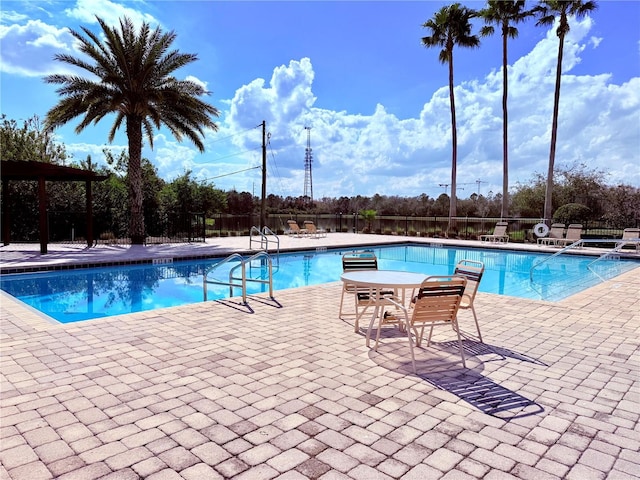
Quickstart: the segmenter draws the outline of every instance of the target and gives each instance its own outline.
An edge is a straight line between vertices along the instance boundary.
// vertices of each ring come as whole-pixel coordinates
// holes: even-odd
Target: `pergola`
[[[86,188],[86,204],[87,244],[90,248],[93,244],[92,181],[104,181],[108,176],[98,174],[87,170],[41,162],[3,159],[0,163],[0,175],[2,183],[3,194],[8,196],[8,190],[9,181],[38,181],[39,219],[39,229],[40,253],[46,255],[49,235],[47,217],[47,200],[46,181],[60,182],[77,181],[84,181]],[[11,226],[7,197],[2,203],[2,228],[4,245],[10,244],[11,238],[10,226]]]

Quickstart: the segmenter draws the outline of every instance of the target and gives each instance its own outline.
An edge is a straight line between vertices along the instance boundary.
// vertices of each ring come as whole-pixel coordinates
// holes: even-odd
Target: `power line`
[[[271,157],[272,161],[270,165],[272,172],[275,170],[275,172],[273,175],[277,182],[277,184],[280,195],[284,197],[283,192],[284,190],[282,186],[282,180],[280,176],[278,166],[276,161],[274,152],[270,142],[270,136],[267,144]]]
[[[254,147],[254,148],[240,152],[231,154],[225,156],[213,158],[212,161],[216,161],[237,156],[254,151],[262,147]]]
[[[251,170],[260,168],[262,167],[258,165],[258,166],[251,167],[237,171],[220,175],[203,179],[204,180],[211,180],[224,177]]]

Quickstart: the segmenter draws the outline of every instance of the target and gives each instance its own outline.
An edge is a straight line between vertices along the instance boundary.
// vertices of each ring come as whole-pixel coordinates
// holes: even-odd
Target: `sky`
[[[420,39],[430,33],[422,25],[449,1],[225,1],[3,0],[0,6],[0,113],[20,122],[36,115],[42,120],[59,99],[55,85],[46,84],[42,78],[53,73],[71,73],[68,66],[52,59],[57,52],[79,56],[69,29],[99,31],[96,15],[114,26],[125,15],[137,25],[146,22],[177,34],[173,46],[183,53],[196,53],[198,60],[174,72],[177,77],[201,82],[211,94],[203,98],[220,110],[217,131],[206,131],[202,155],[187,139],[180,143],[164,128],[154,132],[154,150],[146,143],[142,154],[154,164],[163,179],[170,181],[190,170],[192,178],[213,183],[217,188],[261,194],[262,122],[267,126],[267,194],[298,197],[305,193],[305,149],[309,137],[312,150],[311,185],[314,199],[361,195],[412,196],[450,194],[452,145],[447,66],[438,61],[439,49],[423,47]],[[556,168],[572,168],[579,164],[604,173],[607,184],[640,186],[640,1],[600,1],[597,10],[585,19],[570,19],[571,30],[565,41],[556,160]],[[482,38],[479,49],[454,49],[454,75],[458,136],[457,197],[502,193],[502,44],[498,28],[495,36]],[[509,41],[509,186],[511,190],[547,173],[558,45],[555,27],[537,27],[534,20],[518,25],[519,36]],[[77,119],[55,130],[56,139],[78,163],[89,155],[94,163],[104,164],[105,147],[117,154],[128,146],[123,126],[112,144],[106,142],[115,117],[110,116],[76,134]],[[470,8],[481,9],[485,2],[461,2]],[[472,32],[478,33],[482,23],[476,21]]]

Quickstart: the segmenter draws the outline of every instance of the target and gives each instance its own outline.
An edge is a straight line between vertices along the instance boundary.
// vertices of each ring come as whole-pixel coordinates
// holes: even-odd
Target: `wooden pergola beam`
[[[0,163],[0,174],[2,181],[3,194],[7,196],[2,203],[2,235],[4,245],[9,245],[11,240],[10,229],[11,224],[8,203],[9,181],[38,181],[38,189],[39,231],[40,250],[41,254],[46,254],[48,250],[48,240],[49,236],[47,216],[47,204],[48,198],[46,188],[46,181],[85,181],[86,201],[87,244],[90,248],[93,244],[92,182],[105,180],[109,177],[87,170],[41,162],[8,160],[3,159]]]

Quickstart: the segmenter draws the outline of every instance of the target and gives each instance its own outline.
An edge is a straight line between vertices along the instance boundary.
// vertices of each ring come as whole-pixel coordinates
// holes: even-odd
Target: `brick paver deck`
[[[336,283],[276,292],[276,302],[264,297],[250,297],[251,314],[231,302],[211,302],[63,325],[52,322],[1,293],[1,369],[0,479],[250,479],[526,479],[639,479],[640,465],[640,370],[638,348],[640,341],[640,269],[636,269],[557,304],[479,293],[475,301],[485,343],[473,340],[474,325],[470,312],[461,312],[460,323],[469,336],[465,343],[468,369],[462,369],[454,337],[441,329],[435,332],[435,346],[415,350],[419,375],[413,375],[407,341],[390,328],[384,333],[378,353],[368,349],[350,322],[337,319],[341,285]]]

